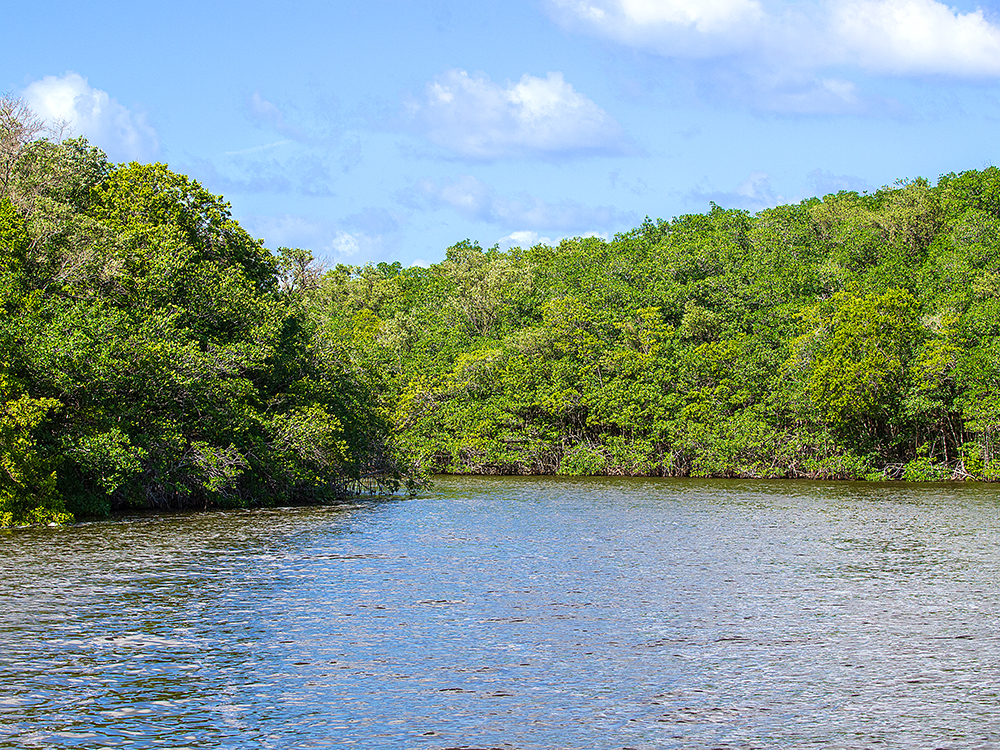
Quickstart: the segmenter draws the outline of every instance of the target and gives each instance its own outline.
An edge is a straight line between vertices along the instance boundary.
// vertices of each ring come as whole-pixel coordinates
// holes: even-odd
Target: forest
[[[302,275],[310,260],[302,251],[283,249],[273,254],[232,220],[229,204],[161,164],[114,164],[83,139],[53,139],[20,100],[0,99],[0,457],[0,526],[60,522],[122,510],[326,502],[360,490],[393,490],[413,479],[393,444],[388,416],[367,372],[354,368],[348,340],[332,338],[307,307]]]
[[[355,492],[414,488],[433,473],[689,476],[931,481],[1000,479],[1000,168],[898,182],[871,193],[844,192],[751,213],[714,206],[707,213],[652,220],[608,240],[592,237],[506,250],[461,240],[429,269],[384,263],[323,269],[306,249],[267,248],[233,221],[230,204],[161,164],[114,164],[82,138],[56,138],[18,99],[0,99],[0,526],[50,523],[138,508],[241,507],[293,502],[328,502]]]
[[[847,191],[751,214],[714,206],[705,214],[651,221],[607,241],[597,238],[565,240],[556,247],[485,249],[465,240],[448,249],[446,260],[428,269],[383,264],[358,268],[341,266],[323,275],[308,304],[332,336],[353,339],[360,367],[378,375],[400,446],[428,471],[456,473],[770,477],[883,480],[997,480],[996,452],[1000,425],[1000,168],[942,175],[935,186],[916,178],[865,195]]]

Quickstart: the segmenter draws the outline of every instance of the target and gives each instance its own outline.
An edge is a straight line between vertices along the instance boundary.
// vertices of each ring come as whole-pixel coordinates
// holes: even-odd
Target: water
[[[444,478],[425,497],[330,508],[162,516],[0,533],[0,747],[333,748],[566,748],[990,748],[1000,746],[1000,487],[675,480]]]

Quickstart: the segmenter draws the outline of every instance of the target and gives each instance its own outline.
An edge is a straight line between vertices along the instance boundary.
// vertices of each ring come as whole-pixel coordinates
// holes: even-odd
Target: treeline
[[[113,509],[259,505],[282,501],[322,502],[362,488],[394,487],[408,476],[391,443],[389,419],[371,376],[347,350],[352,345],[317,325],[306,307],[304,291],[316,280],[306,252],[284,250],[276,257],[232,220],[227,203],[162,165],[116,165],[82,139],[47,139],[40,123],[20,100],[0,100],[0,526],[66,521],[74,516],[103,515]]]
[[[713,206],[709,213],[650,222],[608,241],[592,237],[505,251],[464,241],[448,249],[446,260],[427,269],[387,265],[337,268],[325,275],[308,301],[315,320],[330,338],[352,340],[355,366],[378,374],[401,445],[432,472],[519,474],[533,473],[920,480],[997,479],[1000,475],[1000,169],[944,175],[935,187],[921,179],[866,194],[844,192],[752,214]]]
[[[870,194],[845,192],[757,213],[714,208],[706,214],[650,222],[608,241],[593,237],[506,251],[465,241],[448,249],[445,261],[425,269],[383,264],[318,271],[307,251],[281,249],[274,255],[232,220],[228,203],[162,165],[115,165],[83,139],[46,138],[41,124],[20,101],[3,97],[0,110],[0,526],[54,522],[126,508],[172,508],[326,501],[360,490],[394,489],[428,472],[523,474],[531,473],[935,480],[1000,479],[1000,168],[897,184]]]

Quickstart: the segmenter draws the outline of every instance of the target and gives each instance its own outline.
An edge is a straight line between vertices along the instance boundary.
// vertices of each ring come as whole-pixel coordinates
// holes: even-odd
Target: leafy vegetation
[[[1000,169],[945,175],[935,187],[920,179],[867,194],[846,192],[754,214],[715,207],[707,214],[651,222],[611,239],[572,239],[553,247],[486,249],[467,241],[448,249],[446,260],[428,269],[393,266],[338,267],[323,277],[310,301],[314,317],[331,335],[360,342],[354,354],[364,370],[378,373],[401,444],[431,472],[533,474],[537,473],[928,480],[1000,477],[996,458],[1000,410]]]
[[[242,506],[283,501],[325,501],[361,487],[395,487],[407,474],[391,445],[386,412],[371,386],[373,381],[349,356],[350,343],[329,337],[304,307],[305,290],[315,273],[303,251],[284,251],[275,257],[231,219],[227,203],[162,165],[115,165],[81,139],[58,142],[40,136],[39,126],[19,102],[3,99],[0,103],[0,411],[0,526],[64,521],[75,515],[102,515],[116,508],[173,508],[197,506]]]
[[[933,480],[1000,477],[1000,169],[944,175],[935,186],[917,179],[867,194],[844,192],[751,214],[714,207],[707,214],[652,221],[608,241],[591,237],[504,251],[464,241],[448,249],[445,261],[425,269],[383,264],[318,271],[307,251],[286,248],[273,255],[231,219],[228,203],[163,165],[116,165],[82,139],[50,139],[20,101],[3,98],[0,102],[0,504],[0,526],[61,521],[120,508],[242,506],[283,501],[321,502],[361,488],[397,487],[423,472],[732,476]]]

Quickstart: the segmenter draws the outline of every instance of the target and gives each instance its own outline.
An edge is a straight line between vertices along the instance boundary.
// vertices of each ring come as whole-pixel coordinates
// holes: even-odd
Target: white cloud
[[[342,231],[337,232],[329,246],[336,252],[338,259],[346,259],[357,256],[366,237],[362,233],[353,234]]]
[[[612,206],[591,207],[573,200],[564,200],[553,203],[525,193],[509,196],[498,195],[493,187],[471,175],[464,175],[456,179],[437,182],[430,180],[419,181],[413,188],[398,195],[399,202],[411,208],[420,209],[450,207],[467,219],[509,227],[548,230],[592,230],[596,227],[616,227],[635,223],[637,216],[631,212],[622,212]]]
[[[852,71],[878,76],[941,76],[972,79],[1000,77],[1000,26],[990,21],[982,10],[963,12],[937,0],[673,0],[548,0],[555,19],[568,26],[676,61],[699,61],[691,74],[711,88],[724,87],[728,95],[748,99],[756,108],[798,113],[858,112],[891,108],[895,105],[862,96],[853,82],[844,78]]]
[[[588,27],[596,33],[626,44],[671,56],[703,57],[721,53],[728,54],[748,46],[761,31],[767,17],[758,0],[552,0],[551,4],[558,18],[567,25]]]
[[[555,241],[552,238],[540,236],[537,232],[529,231],[515,231],[504,237],[497,241],[502,246],[514,247],[512,246],[531,247],[540,244],[552,245]]]
[[[688,0],[620,0],[621,13],[631,22],[637,24],[665,24],[691,26],[703,32],[711,32],[730,28],[738,24],[759,19],[762,14],[760,3],[755,0],[699,0],[695,3]]]
[[[450,70],[427,85],[424,100],[410,103],[410,112],[431,141],[463,157],[475,159],[491,159],[537,155],[563,156],[587,153],[623,153],[629,149],[624,133],[614,118],[564,80],[562,73],[550,72],[545,79],[525,74],[517,83],[497,84],[484,75],[469,75],[465,70]]]
[[[986,20],[981,10],[963,14],[935,0],[851,0],[833,5],[831,33],[842,47],[845,62],[854,57],[862,67],[873,71],[901,75],[939,74],[957,76],[1000,76],[1000,28]]]
[[[387,261],[393,256],[396,243],[392,242],[390,236],[378,234],[371,234],[363,231],[351,232],[338,230],[325,253],[326,257],[337,263],[344,263],[361,265],[365,263]]]
[[[105,151],[113,161],[150,161],[159,153],[158,135],[142,114],[133,113],[104,91],[91,87],[86,78],[70,71],[62,77],[48,76],[29,85],[24,92],[24,98],[32,109],[41,117],[51,123],[62,121],[68,124],[73,133],[82,135]]]

